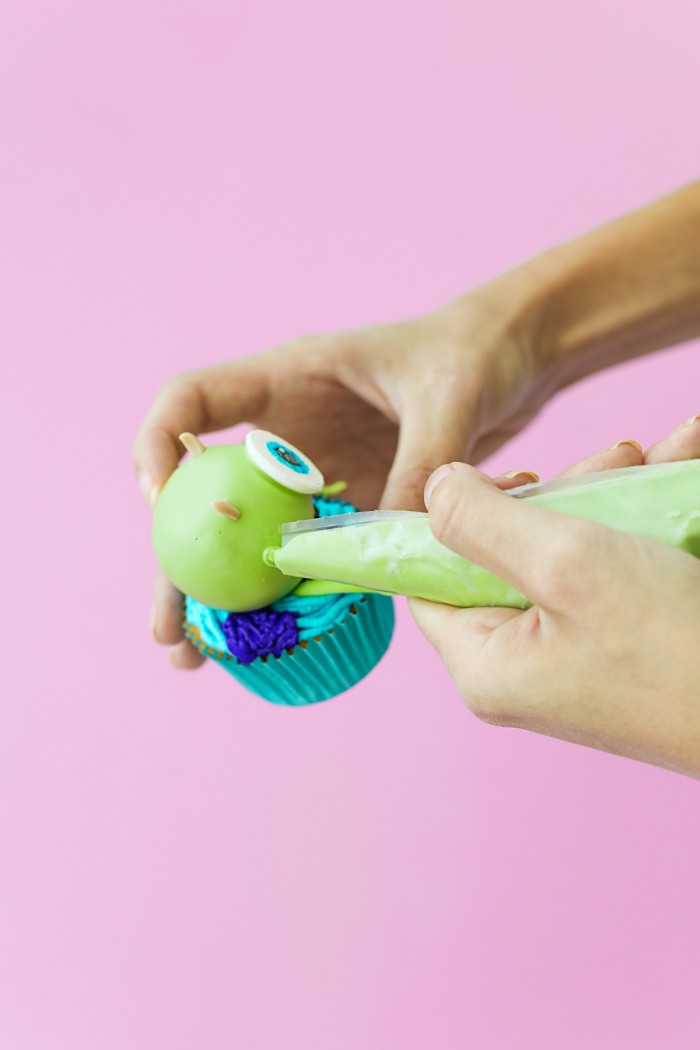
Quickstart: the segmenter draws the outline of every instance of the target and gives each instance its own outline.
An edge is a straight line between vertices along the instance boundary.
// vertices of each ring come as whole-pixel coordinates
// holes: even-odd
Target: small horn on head
[[[206,447],[197,436],[188,432],[186,432],[179,435],[179,439],[186,449],[192,456],[197,457],[201,456],[206,451]]]
[[[234,521],[238,520],[241,514],[240,510],[228,500],[217,500],[212,502],[212,508],[218,513]]]

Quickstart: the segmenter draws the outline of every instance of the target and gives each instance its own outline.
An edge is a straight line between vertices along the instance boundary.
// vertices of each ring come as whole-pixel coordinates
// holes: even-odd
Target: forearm
[[[700,335],[700,180],[665,198],[572,241],[553,248],[493,282],[490,293],[503,302],[510,298],[544,367],[551,373],[557,386],[563,386],[612,364],[668,347]]]

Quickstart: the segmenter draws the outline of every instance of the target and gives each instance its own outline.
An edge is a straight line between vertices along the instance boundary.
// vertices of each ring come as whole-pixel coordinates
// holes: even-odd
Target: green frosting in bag
[[[520,592],[487,570],[445,548],[431,534],[427,514],[377,515],[359,515],[362,520],[337,527],[315,527],[288,534],[282,547],[269,556],[283,573],[302,578],[333,581],[381,591],[414,596],[462,607],[482,605],[525,607],[530,603]],[[700,557],[700,460],[604,472],[516,490],[510,494],[563,514],[576,516],[667,544]],[[572,566],[572,572],[585,571],[585,566]]]

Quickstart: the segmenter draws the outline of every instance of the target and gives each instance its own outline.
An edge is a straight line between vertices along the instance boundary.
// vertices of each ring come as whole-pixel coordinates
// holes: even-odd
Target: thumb
[[[580,603],[584,595],[602,582],[595,579],[598,569],[604,569],[611,542],[619,535],[604,526],[543,508],[515,498],[500,489],[496,483],[474,468],[460,463],[452,463],[442,467],[431,476],[425,489],[431,529],[436,539],[446,547],[484,567],[520,590],[533,603],[555,611],[564,612]]]
[[[396,453],[379,506],[385,509],[424,510],[423,494],[428,477],[441,464],[454,460],[461,460],[467,457],[474,434],[474,415],[462,399],[459,404],[437,404],[424,391],[424,396],[407,404],[401,419],[399,439]]]

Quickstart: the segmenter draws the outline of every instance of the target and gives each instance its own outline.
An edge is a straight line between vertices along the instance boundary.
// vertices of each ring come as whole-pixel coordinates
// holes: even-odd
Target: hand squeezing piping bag
[[[427,513],[378,512],[283,524],[281,547],[266,550],[266,561],[287,575],[308,580],[330,581],[353,588],[419,597],[460,607],[491,605],[524,609],[529,604],[526,597],[502,579],[444,547],[431,534]],[[619,469],[511,490],[510,495],[549,509],[670,545],[700,557],[700,460]],[[572,566],[572,571],[583,571],[586,567]],[[312,590],[313,582],[301,585]]]

